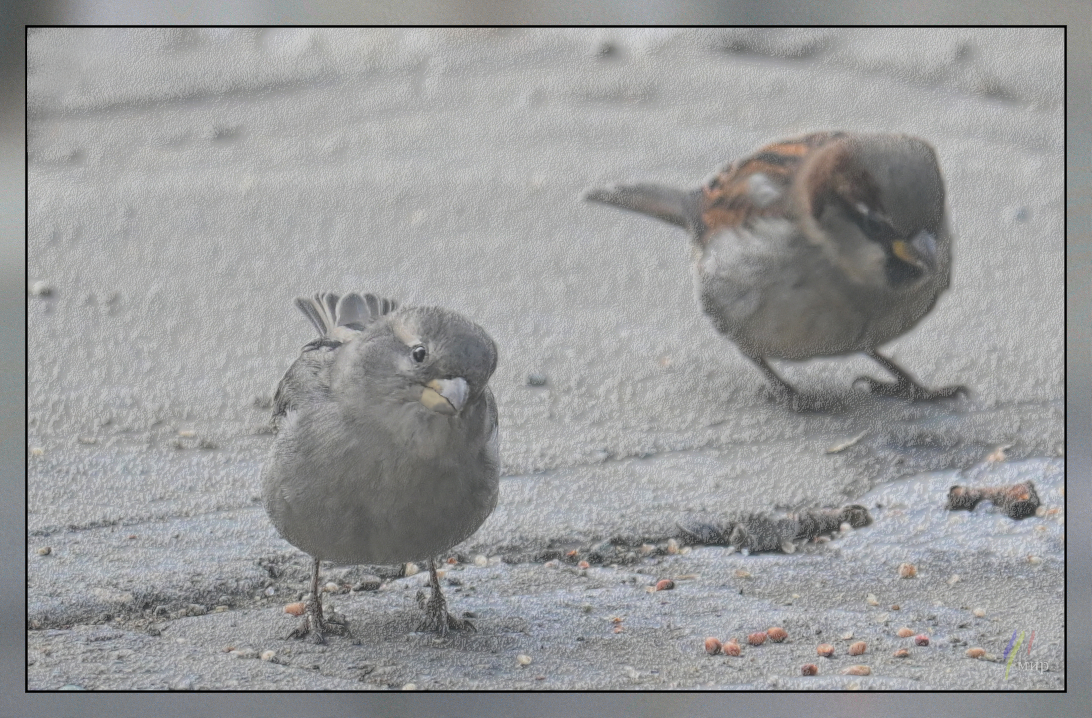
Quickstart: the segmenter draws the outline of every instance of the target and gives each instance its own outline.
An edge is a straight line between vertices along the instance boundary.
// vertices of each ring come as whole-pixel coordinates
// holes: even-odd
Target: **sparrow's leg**
[[[871,350],[866,354],[896,377],[896,382],[882,382],[867,376],[862,376],[855,379],[854,384],[864,383],[870,392],[878,395],[895,397],[913,401],[925,401],[948,398],[960,395],[969,395],[967,388],[963,386],[949,386],[931,390],[920,385],[911,375],[889,359],[885,357],[875,350]]]
[[[335,613],[324,619],[319,587],[320,560],[314,557],[312,566],[311,581],[311,593],[306,605],[306,613],[300,625],[289,634],[287,638],[301,638],[308,637],[314,642],[320,644],[325,643],[324,633],[343,634],[348,631],[348,625],[346,621]]]
[[[418,627],[417,631],[434,631],[445,637],[449,629],[456,630],[476,630],[471,622],[464,619],[457,619],[448,613],[445,600],[440,589],[439,580],[434,559],[429,558],[429,569],[430,575],[429,582],[431,593],[428,601],[424,604],[425,618]],[[418,600],[423,602],[423,595],[418,595]]]

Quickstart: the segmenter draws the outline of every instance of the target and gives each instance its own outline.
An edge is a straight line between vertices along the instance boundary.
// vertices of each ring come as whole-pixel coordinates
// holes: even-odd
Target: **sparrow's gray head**
[[[481,396],[497,364],[497,350],[493,341],[480,326],[452,311],[434,307],[412,307],[399,309],[380,318],[347,345],[335,368],[332,390],[351,402],[355,397],[363,402],[383,404],[419,402],[424,409],[446,416],[459,415],[468,404],[476,402]]]

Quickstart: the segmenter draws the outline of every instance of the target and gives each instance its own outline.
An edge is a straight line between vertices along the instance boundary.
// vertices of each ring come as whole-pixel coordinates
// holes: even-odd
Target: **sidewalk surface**
[[[1063,40],[1060,30],[707,31],[223,30],[58,30],[30,34],[28,90],[28,668],[30,689],[87,689],[686,688],[1059,689],[1065,686]],[[260,468],[272,438],[264,429],[272,390],[313,330],[291,304],[295,295],[354,289],[456,309],[487,328],[502,355],[491,384],[499,404],[504,467],[499,508],[452,557],[444,588],[453,610],[473,612],[478,631],[441,640],[415,631],[422,574],[399,577],[393,567],[332,567],[323,574],[338,587],[326,600],[350,620],[355,635],[321,646],[282,639],[294,621],[281,610],[303,592],[308,558],[278,537],[260,506]],[[668,226],[577,201],[581,189],[613,181],[652,180],[688,186],[765,141],[826,128],[909,132],[933,142],[944,169],[955,234],[953,285],[919,327],[884,348],[928,385],[966,384],[971,398],[922,406],[863,396],[849,388],[854,376],[880,371],[862,356],[776,365],[790,383],[843,398],[841,410],[795,415],[766,401],[759,373],[699,313],[691,290],[685,234]],[[793,552],[744,555],[719,546],[667,546],[679,523],[728,517],[730,513],[865,504],[875,523]],[[1017,522],[985,505],[968,514],[943,510],[948,486],[1003,484],[1034,480],[1047,513]],[[745,649],[739,658],[705,655],[703,638],[738,636],[782,626],[790,639]],[[895,635],[903,625],[931,637],[926,648]],[[1013,634],[1025,636],[1011,666],[1002,659]],[[855,663],[871,667],[868,677],[840,674]],[[663,577],[676,581],[672,591],[646,591]],[[818,643],[835,644],[835,658],[819,659]],[[869,646],[860,657],[846,654],[858,639]],[[916,566],[916,578],[899,578],[902,563]],[[804,678],[800,666],[815,662],[820,675]],[[965,658],[973,646],[997,660]]]

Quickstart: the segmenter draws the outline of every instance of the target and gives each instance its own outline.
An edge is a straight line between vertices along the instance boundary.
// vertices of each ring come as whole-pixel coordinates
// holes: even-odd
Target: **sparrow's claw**
[[[894,382],[882,382],[868,376],[859,376],[853,382],[854,387],[863,383],[867,391],[875,395],[899,398],[912,402],[923,401],[931,401],[969,395],[969,391],[965,386],[958,385],[929,389],[904,379],[900,379]]]

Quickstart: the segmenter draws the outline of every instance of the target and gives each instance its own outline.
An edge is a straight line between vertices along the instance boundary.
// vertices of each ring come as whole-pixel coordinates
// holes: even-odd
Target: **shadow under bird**
[[[641,213],[684,228],[691,235],[692,267],[698,301],[719,332],[727,336],[763,372],[776,399],[795,409],[810,408],[804,399],[768,365],[767,358],[798,360],[863,352],[896,377],[893,383],[860,376],[856,381],[874,393],[915,401],[945,398],[967,392],[963,386],[926,389],[913,376],[878,351],[878,347],[910,330],[930,309],[949,284],[951,257],[943,178],[934,149],[922,140],[904,135],[822,132],[774,143],[724,167],[699,188],[687,191],[651,184],[620,185],[586,191],[582,198]]]
[[[422,628],[445,634],[449,628],[473,628],[467,621],[449,616],[436,571],[435,557],[472,535],[496,507],[499,490],[498,424],[496,404],[487,383],[497,364],[497,346],[481,327],[456,313],[435,307],[398,307],[396,302],[371,295],[325,293],[295,300],[320,335],[306,346],[281,380],[274,397],[273,424],[277,435],[263,473],[263,502],[273,524],[286,540],[313,557],[310,595],[303,624],[289,635],[323,641],[323,633],[346,633],[347,623],[335,614],[324,618],[319,587],[320,560],[344,564],[399,564],[427,560],[431,591]]]

